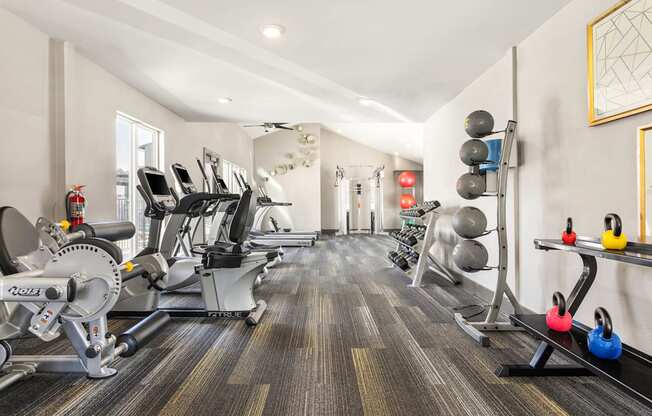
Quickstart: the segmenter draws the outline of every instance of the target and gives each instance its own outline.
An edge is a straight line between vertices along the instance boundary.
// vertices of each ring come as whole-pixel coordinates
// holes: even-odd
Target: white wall
[[[270,211],[270,215],[277,219],[281,228],[291,228],[298,231],[318,231],[322,229],[320,180],[320,169],[321,159],[316,159],[310,167],[299,166],[285,174],[269,177],[267,181],[261,182],[272,200],[282,202],[291,202],[292,206],[285,208],[274,208]],[[301,134],[295,131],[279,130],[254,140],[255,158],[255,168],[259,177],[265,177],[276,166],[291,161],[285,156],[290,153],[298,154],[300,147],[299,138]],[[303,123],[303,134],[312,135],[316,138],[315,146],[320,147],[320,124]],[[268,221],[264,219],[263,224],[269,229]]]
[[[622,218],[626,235],[636,239],[638,229],[637,144],[637,127],[652,122],[652,113],[645,113],[596,127],[587,127],[586,23],[614,5],[612,0],[575,0],[563,9],[519,46],[518,89],[519,136],[523,147],[523,157],[519,180],[521,217],[520,228],[522,299],[526,305],[541,311],[549,304],[552,292],[559,289],[568,295],[581,270],[580,259],[558,253],[537,252],[533,249],[532,240],[537,237],[556,237],[562,229],[566,216],[572,216],[579,234],[598,236],[602,230],[602,219],[607,212],[617,212]],[[577,317],[584,322],[592,324],[593,309],[598,306],[605,306],[613,316],[615,326],[627,342],[652,353],[652,323],[648,318],[651,312],[652,270],[599,260],[599,271],[596,281]]]
[[[54,193],[55,164],[52,158],[54,151],[49,130],[49,100],[50,96],[49,67],[49,38],[13,15],[0,8],[0,125],[2,129],[0,136],[0,206],[10,205],[16,207],[31,220],[39,216],[52,216],[55,197],[63,197]]]
[[[625,233],[633,239],[637,234],[637,127],[652,122],[652,113],[645,113],[596,127],[587,127],[586,24],[613,5],[613,0],[575,0],[559,12],[517,47],[517,102],[519,153],[518,182],[518,217],[512,216],[510,226],[518,233],[517,294],[524,306],[541,313],[550,306],[552,293],[558,289],[568,296],[582,269],[578,256],[534,250],[534,238],[559,238],[567,217],[572,215],[578,234],[599,237],[604,215],[609,212],[618,212],[623,220]],[[426,196],[439,198],[452,205],[461,203],[455,192],[455,181],[463,169],[456,153],[465,137],[462,125],[465,114],[477,108],[485,108],[493,113],[501,127],[510,112],[510,66],[502,61],[485,73],[452,102],[434,115],[427,123],[425,152]],[[626,342],[652,354],[652,324],[647,318],[652,311],[649,300],[652,292],[652,269],[598,260],[599,272],[595,283],[575,318],[591,326],[594,307],[605,306],[611,313],[615,326]],[[490,288],[495,281],[495,273],[486,273],[478,279]],[[478,205],[484,209],[488,201],[480,201]]]
[[[322,203],[321,207],[322,225],[324,229],[334,230],[339,228],[337,217],[337,200],[334,186],[336,166],[343,166],[348,175],[357,176],[353,168],[345,168],[351,165],[385,166],[384,193],[384,228],[400,228],[400,221],[398,217],[400,192],[394,181],[394,170],[422,170],[422,165],[402,158],[384,153],[361,144],[327,129],[321,129],[321,185]],[[372,172],[368,170],[360,171],[359,175],[368,175]]]
[[[68,60],[67,77],[71,82],[69,102],[69,127],[66,139],[66,181],[68,185],[78,183],[86,185],[85,192],[89,202],[87,210],[89,220],[115,218],[116,212],[115,179],[115,122],[117,111],[122,112],[164,131],[166,147],[166,162],[170,160],[171,154],[176,149],[174,143],[183,139],[184,120],[132,88],[70,47],[67,52],[73,55]]]
[[[189,166],[197,183],[202,180],[193,158],[200,157],[205,146],[251,171],[253,167],[253,143],[242,127],[232,123],[189,123],[111,74],[76,51],[73,45],[57,42],[7,11],[0,9],[0,123],[4,127],[0,142],[0,204],[17,206],[30,220],[42,215],[52,218],[60,217],[65,185],[85,184],[89,204],[87,213],[89,220],[113,219],[116,215],[115,180],[115,117],[119,111],[159,128],[165,132],[165,166],[178,161]]]

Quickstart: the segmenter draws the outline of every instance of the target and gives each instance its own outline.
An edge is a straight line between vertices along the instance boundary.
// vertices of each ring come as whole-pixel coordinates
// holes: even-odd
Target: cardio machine
[[[266,232],[262,230],[262,222],[271,208],[283,206],[293,206],[288,202],[280,202],[272,201],[270,197],[265,194],[260,186],[259,191],[260,195],[257,199],[257,208],[253,226],[250,234],[250,238],[253,243],[261,245],[277,245],[283,247],[307,247],[314,246],[315,242],[319,237],[319,232],[300,232],[282,231]],[[236,180],[243,191],[247,189],[251,191],[251,188],[242,175],[234,173]]]
[[[169,274],[171,278],[179,272],[176,268],[177,264],[184,264],[181,275],[175,278],[173,288],[178,289],[199,282],[204,308],[160,307],[161,293],[173,289],[164,282],[151,282],[146,286],[129,287],[132,296],[117,305],[109,315],[126,317],[141,316],[157,310],[164,311],[174,317],[210,317],[245,318],[248,325],[256,325],[267,307],[264,300],[255,301],[253,297],[254,283],[268,261],[266,254],[247,251],[242,245],[251,227],[255,206],[250,192],[242,195],[239,199],[228,235],[228,242],[205,247],[202,257],[184,257],[166,256],[173,248],[173,244],[168,244],[166,253],[159,245],[159,239],[165,218],[177,212],[180,216],[180,210],[184,211],[197,204],[201,205],[207,201],[212,201],[217,197],[203,192],[179,198],[173,188],[169,187],[163,171],[144,166],[137,173],[140,184],[137,188],[145,200],[146,206],[145,215],[151,219],[148,244],[144,252],[161,252],[169,264]],[[193,265],[190,269],[186,265]]]
[[[118,300],[123,284],[146,275],[161,276],[167,272],[167,264],[158,256],[145,256],[123,264],[121,250],[108,239],[119,239],[126,229],[132,236],[135,229],[118,222],[115,227],[105,223],[97,227],[86,223],[80,230],[67,234],[57,225],[41,217],[33,226],[15,207],[1,207],[0,213],[0,336],[0,386],[1,390],[37,372],[62,373],[84,373],[90,378],[106,378],[116,374],[117,370],[109,366],[117,358],[130,356],[168,321],[170,317],[162,313],[151,315],[118,337],[108,332],[107,313]],[[11,345],[12,340],[30,335],[47,342],[57,339],[63,334],[69,339],[75,354],[63,355],[14,355]]]
[[[179,163],[171,164],[171,170],[182,192],[180,197],[172,190],[172,194],[177,201],[176,207],[172,212],[165,230],[160,250],[167,256],[175,256],[181,253],[189,257],[203,254],[201,246],[206,244],[198,244],[194,242],[197,231],[203,226],[202,221],[212,220],[225,221],[226,217],[217,213],[234,213],[241,195],[224,192],[198,192],[186,168]],[[228,233],[224,233],[224,241],[228,241]]]
[[[194,216],[198,218],[204,218],[204,221],[210,220],[210,230],[216,230],[209,233],[208,245],[228,242],[228,235],[232,219],[241,195],[229,193],[225,183],[219,175],[213,170],[216,188],[209,194],[218,197],[206,201],[202,209],[197,210]],[[194,244],[194,237],[198,229],[203,225],[200,220],[192,221],[193,214],[188,214],[186,220],[181,222],[183,230],[177,233],[177,239],[181,240],[178,245],[183,246],[184,251],[199,255],[203,254],[207,244]],[[171,164],[171,170],[184,196],[198,194],[197,189],[187,169],[179,163]],[[265,245],[256,245],[246,240],[245,246],[249,251],[265,253],[270,261],[263,270],[265,275],[268,267],[272,267],[281,262],[281,254],[280,247]],[[206,183],[210,183],[201,161],[197,158],[197,163]]]

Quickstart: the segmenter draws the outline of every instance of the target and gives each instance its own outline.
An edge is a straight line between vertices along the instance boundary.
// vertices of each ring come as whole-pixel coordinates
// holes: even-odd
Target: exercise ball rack
[[[471,315],[476,316],[486,312],[485,319],[477,322],[469,320],[471,316],[466,317],[461,313],[454,313],[455,320],[462,330],[483,346],[487,347],[490,343],[490,339],[484,332],[509,331],[521,331],[522,328],[517,327],[508,321],[499,321],[500,311],[505,295],[511,304],[516,314],[520,314],[522,309],[507,281],[508,261],[508,248],[506,210],[507,189],[509,170],[509,162],[515,136],[517,122],[509,120],[504,131],[498,131],[487,133],[484,137],[498,133],[504,133],[501,149],[501,154],[498,169],[497,193],[486,193],[481,196],[497,197],[497,225],[496,230],[498,238],[499,258],[499,263],[497,267],[498,275],[496,286],[491,302],[487,305],[481,305],[484,311]],[[478,305],[465,305],[455,309],[458,311]]]

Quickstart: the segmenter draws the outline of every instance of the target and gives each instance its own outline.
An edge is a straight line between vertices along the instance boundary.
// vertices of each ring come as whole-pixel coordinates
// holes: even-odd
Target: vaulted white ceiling
[[[51,35],[74,43],[81,52],[133,86],[190,121],[225,121],[248,122],[271,121],[339,123],[388,123],[421,122],[458,93],[475,78],[504,55],[508,48],[523,39],[570,0],[412,0],[407,2],[392,0],[240,0],[0,0],[0,4]],[[262,38],[259,27],[268,23],[281,24],[287,28],[286,36],[276,40]],[[358,97],[369,97],[377,101],[369,106],[359,105]],[[231,104],[219,104],[219,97],[232,97]]]

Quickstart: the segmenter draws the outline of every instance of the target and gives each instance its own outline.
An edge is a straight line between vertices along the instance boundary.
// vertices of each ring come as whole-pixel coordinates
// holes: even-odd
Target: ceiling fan
[[[260,124],[250,125],[246,125],[242,127],[260,127],[264,128],[265,132],[266,133],[267,133],[271,130],[275,129],[294,130],[296,130],[294,128],[286,126],[289,123],[285,122],[264,122]]]

